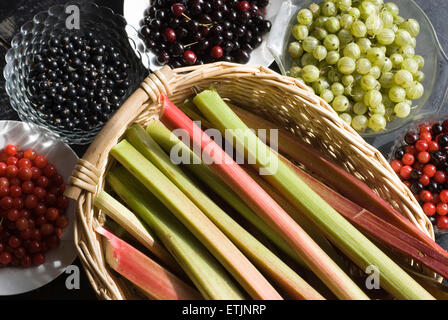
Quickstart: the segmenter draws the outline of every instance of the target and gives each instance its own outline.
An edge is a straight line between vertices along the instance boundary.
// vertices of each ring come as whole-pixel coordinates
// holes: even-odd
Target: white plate
[[[144,12],[150,5],[150,0],[124,0],[124,5],[123,10],[124,16],[128,24],[136,30],[140,30],[140,23],[144,17]],[[265,35],[262,44],[251,53],[251,57],[248,64],[255,65],[260,65],[268,67],[274,62],[274,58],[266,47],[266,41],[267,35]],[[270,0],[269,4],[266,8],[266,13],[265,18],[273,22],[278,12],[283,1],[281,0]],[[147,52],[149,58],[149,62],[145,59],[142,61],[146,68],[154,71],[162,67],[155,62],[156,57],[153,53]],[[127,30],[129,38],[135,43],[138,44],[137,49],[142,54],[144,50],[141,45],[142,41],[138,36],[138,34],[132,30],[128,29]]]
[[[28,268],[12,267],[0,268],[0,296],[20,294],[31,291],[41,287],[55,279],[64,271],[66,267],[72,264],[77,255],[74,243],[73,234],[75,207],[74,201],[71,201],[66,213],[69,223],[62,236],[60,245],[58,248],[50,250],[46,255],[46,261],[42,266]],[[62,142],[49,131],[38,126],[16,121],[0,121],[0,149],[9,144],[15,144],[23,150],[29,148],[33,148],[39,154],[45,155],[50,163],[54,164],[60,174],[64,177],[64,181],[67,182],[78,159],[78,158],[71,148]]]

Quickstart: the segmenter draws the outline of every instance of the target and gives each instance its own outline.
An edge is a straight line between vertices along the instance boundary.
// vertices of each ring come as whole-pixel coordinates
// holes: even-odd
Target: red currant
[[[444,230],[448,228],[448,217],[446,216],[439,216],[437,219],[436,225],[438,229],[443,230]]]
[[[440,184],[442,184],[446,182],[447,178],[445,173],[446,172],[438,170],[440,171],[436,171],[435,176],[434,174],[433,180]]]
[[[436,206],[431,202],[427,202],[425,203],[424,203],[422,208],[423,208],[424,213],[428,216],[431,216],[435,214],[436,210]]]
[[[431,192],[427,190],[423,190],[420,194],[420,200],[424,202],[430,202],[432,200],[432,196]]]
[[[24,156],[23,154],[24,158],[25,158],[32,161],[36,158],[37,154],[33,149],[28,149],[24,151]]]
[[[400,170],[400,176],[404,179],[406,180],[410,178],[413,168],[408,165],[404,165]]]
[[[400,160],[394,159],[396,160],[392,160],[390,164],[392,168],[397,174],[399,173],[402,166],[402,164]]]
[[[420,163],[425,164],[429,162],[430,160],[430,154],[426,151],[422,151],[417,154],[417,159]]]
[[[443,216],[447,215],[448,211],[448,204],[440,202],[439,202],[436,209],[437,213],[441,216]]]
[[[17,147],[14,145],[13,145],[10,144],[6,146],[4,150],[5,152],[8,156],[12,156],[16,154],[17,150]]]
[[[415,145],[415,149],[419,152],[426,151],[428,148],[428,141],[424,140],[418,140]]]
[[[414,163],[415,159],[413,155],[411,154],[406,153],[402,158],[402,163],[405,165],[411,166]]]
[[[429,177],[430,177],[430,178],[434,176],[436,172],[437,171],[435,166],[431,164],[427,164],[423,169],[423,173]]]
[[[47,158],[44,156],[40,155],[35,158],[34,163],[35,166],[41,169],[45,168],[47,164]]]

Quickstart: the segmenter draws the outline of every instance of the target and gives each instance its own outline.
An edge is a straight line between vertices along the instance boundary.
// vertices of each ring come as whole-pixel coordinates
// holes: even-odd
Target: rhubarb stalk
[[[167,270],[139,251],[104,228],[100,227],[95,230],[104,237],[104,243],[105,257],[107,262],[110,267],[137,286],[151,299],[164,300],[198,300],[202,298],[199,293]]]
[[[138,218],[128,209],[118,201],[104,191],[99,193],[94,202],[95,206],[103,211],[107,215],[133,236],[138,241],[143,245],[173,271],[177,272],[178,274],[182,274],[182,271],[179,266],[169,253],[165,250],[163,246],[157,242],[155,238],[150,234],[148,230]]]
[[[448,256],[448,253],[436,243],[426,234],[396,210],[363,182],[344,170],[333,162],[326,158],[309,145],[304,143],[287,131],[266,120],[259,117],[254,114],[240,108],[232,106],[232,110],[236,113],[247,126],[253,129],[278,129],[278,148],[281,153],[302,164],[309,170],[323,179],[332,187],[344,196],[360,206],[368,210],[398,228],[411,234],[437,251],[441,254]],[[267,136],[267,141],[269,144],[269,136]]]
[[[310,286],[294,271],[260,242],[253,236],[243,228],[224,211],[190,180],[179,167],[175,165],[161,148],[145,131],[140,125],[134,125],[126,131],[126,139],[143,155],[155,165],[207,215],[209,219],[213,221],[238,247],[250,260],[283,288],[287,292],[289,296],[295,299],[318,300],[324,299],[321,295]]]
[[[246,151],[250,157],[256,160],[254,166],[259,170],[264,170],[266,179],[299,210],[305,214],[319,226],[324,233],[337,247],[363,270],[372,265],[376,266],[381,272],[381,285],[394,296],[401,299],[433,299],[433,297],[416,282],[394,262],[309,187],[284,163],[278,157],[269,147],[264,144],[224,102],[216,91],[205,90],[194,98],[194,102],[208,120],[219,130],[223,133],[227,129],[239,148]],[[180,110],[170,103],[164,110],[163,116],[174,120]],[[245,191],[238,183],[231,183],[235,188],[239,188],[241,193]],[[202,136],[202,144],[206,146],[209,142]],[[241,178],[236,170],[230,173]],[[242,174],[246,174],[242,169],[238,167]],[[326,169],[327,175],[332,170]]]
[[[140,217],[155,233],[195,285],[196,287],[206,299],[219,300],[234,300],[245,299],[244,295],[237,287],[224,269],[199,241],[174,217],[170,213],[157,198],[147,191],[143,185],[122,167],[115,167],[107,173],[107,182],[112,188]]]
[[[368,299],[367,295],[347,276],[335,262],[331,260],[328,256],[290,216],[226,153],[190,119],[177,108],[167,97],[163,95],[163,111],[161,120],[176,128],[182,128],[188,133],[194,144],[200,148],[205,156],[212,160],[210,166],[214,172],[232,188],[237,191],[250,207],[272,228],[282,237],[320,279],[341,299]]]
[[[142,155],[127,141],[123,140],[111,149],[110,154],[126,168],[176,216],[207,248],[226,269],[254,299],[282,299],[274,288],[241,252],[194,203],[153,164]]]

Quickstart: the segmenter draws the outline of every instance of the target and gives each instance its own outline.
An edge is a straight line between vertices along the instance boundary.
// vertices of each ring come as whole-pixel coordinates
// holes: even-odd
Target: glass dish
[[[380,132],[376,132],[368,130],[359,134],[365,138],[373,138],[390,133],[414,121],[428,117],[434,114],[438,114],[441,110],[443,102],[447,93],[448,75],[448,67],[447,69],[448,58],[441,47],[433,26],[427,16],[419,6],[412,0],[393,0],[399,6],[400,14],[403,18],[415,18],[420,24],[420,33],[417,38],[416,54],[422,55],[425,59],[425,65],[422,70],[425,75],[425,79],[422,83],[425,89],[423,97],[418,100],[413,101],[413,108],[410,115],[403,119],[397,119],[387,125],[386,129]],[[320,0],[289,0],[284,2],[270,32],[267,45],[274,57],[282,73],[285,74],[290,68],[293,62],[287,51],[287,46],[293,39],[291,34],[291,30],[296,21],[296,14],[302,8],[308,7],[312,2],[320,3]]]
[[[120,104],[136,89],[147,74],[146,70],[141,62],[142,56],[135,48],[137,44],[128,38],[128,33],[132,33],[132,27],[127,25],[123,17],[114,13],[111,9],[104,7],[99,7],[95,4],[82,2],[82,4],[76,3],[69,3],[79,8],[80,17],[79,30],[66,28],[66,21],[69,16],[66,12],[66,5],[58,5],[51,7],[46,11],[36,14],[33,19],[22,26],[20,33],[15,36],[11,43],[11,47],[6,56],[7,65],[4,70],[4,76],[6,80],[6,90],[10,98],[11,105],[17,112],[21,120],[44,126],[56,134],[67,143],[74,144],[86,144],[92,141],[103,126],[99,124],[91,130],[87,131],[80,129],[70,130],[62,129],[46,122],[38,112],[33,108],[30,100],[31,94],[25,84],[34,57],[48,42],[54,36],[81,34],[92,31],[98,39],[107,45],[115,46],[130,65],[127,71],[131,85],[121,99]]]
[[[391,151],[387,154],[386,158],[390,162],[395,159],[395,152],[402,146],[406,144],[404,140],[407,133],[412,131],[418,133],[419,133],[419,128],[424,124],[432,124],[438,122],[440,123],[448,119],[448,116],[440,116],[434,115],[424,119],[418,120],[413,123],[400,133],[394,142],[392,146]],[[443,230],[438,229],[434,223],[433,225],[436,236],[446,234],[448,234],[448,228]]]

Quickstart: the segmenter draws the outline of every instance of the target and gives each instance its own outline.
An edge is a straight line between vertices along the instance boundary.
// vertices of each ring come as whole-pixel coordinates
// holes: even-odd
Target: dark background
[[[69,0],[0,0],[0,72],[2,72],[5,64],[4,57],[10,42],[15,34],[19,31],[22,25],[40,11],[47,10],[50,6],[67,2]],[[77,300],[82,299],[87,300],[96,299],[95,293],[92,289],[80,263],[78,258],[74,264],[80,267],[81,273],[81,279],[80,290],[67,290],[65,284],[67,274],[63,274],[55,280],[41,288],[25,294],[14,296],[4,297],[0,297],[0,300],[9,300],[13,299],[20,300],[24,299],[29,300],[56,300],[60,299],[65,300]],[[448,37],[446,33],[448,22],[446,18],[448,14],[448,0],[415,0],[421,7],[429,17],[436,30],[443,48],[448,52]],[[0,75],[0,119],[5,120],[19,120],[17,115],[10,106],[8,97],[4,89],[4,78]],[[89,2],[94,2],[99,5],[111,7],[116,13],[123,14],[123,0],[97,0]],[[436,239],[443,247],[448,248],[448,235]],[[86,147],[72,146],[81,158],[85,151]],[[76,2],[87,2],[87,0],[79,0]],[[278,69],[273,64],[272,69]],[[445,106],[443,110],[447,110]],[[448,112],[443,111],[444,114]]]

